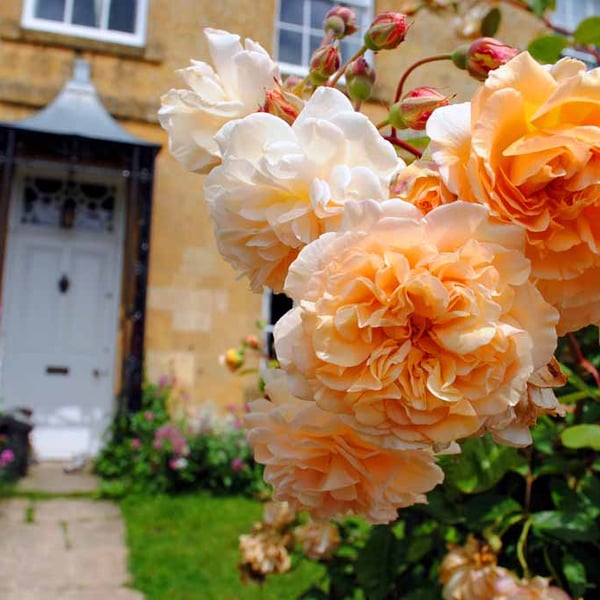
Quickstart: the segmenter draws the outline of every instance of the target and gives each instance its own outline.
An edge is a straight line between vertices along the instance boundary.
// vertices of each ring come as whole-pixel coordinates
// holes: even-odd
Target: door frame
[[[106,399],[104,406],[109,406],[113,415],[117,407],[116,394],[116,376],[119,371],[117,361],[119,357],[120,313],[122,306],[122,285],[124,252],[126,229],[126,212],[127,195],[126,182],[120,174],[103,170],[77,169],[68,164],[57,162],[45,162],[41,165],[17,166],[13,172],[7,218],[5,246],[0,303],[2,310],[0,317],[0,398],[6,407],[11,406],[10,399],[3,397],[3,367],[5,363],[3,357],[7,350],[5,345],[7,325],[11,317],[11,308],[6,302],[11,284],[18,275],[18,258],[16,254],[16,230],[23,226],[20,222],[20,204],[23,198],[24,181],[27,176],[42,176],[94,183],[112,184],[116,187],[113,238],[114,266],[112,286],[114,293],[109,320],[112,325],[109,334],[109,355],[107,361],[110,366],[110,372],[107,376],[110,385],[106,387],[111,390],[111,397]],[[30,232],[39,231],[40,238],[45,235],[44,228],[33,225]],[[83,232],[76,234],[90,236],[93,240],[94,232]]]

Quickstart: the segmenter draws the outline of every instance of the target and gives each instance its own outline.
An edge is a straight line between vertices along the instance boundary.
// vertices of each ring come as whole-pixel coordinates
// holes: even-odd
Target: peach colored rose
[[[329,559],[341,544],[341,538],[337,527],[331,523],[319,523],[311,521],[303,525],[295,528],[293,533],[296,540],[301,546],[304,554],[309,558],[313,560]]]
[[[256,461],[265,465],[265,480],[274,487],[275,500],[288,501],[293,508],[308,510],[313,518],[323,520],[354,514],[362,514],[370,523],[386,523],[396,519],[398,509],[419,502],[425,502],[425,494],[443,480],[443,472],[435,463],[433,454],[428,450],[398,450],[381,448],[366,440],[340,416],[322,410],[315,403],[294,398],[288,391],[286,374],[281,371],[269,371],[266,390],[270,400],[262,399],[251,403],[251,412],[245,417],[249,443],[253,448]]]
[[[243,48],[239,36],[222,30],[205,28],[204,32],[214,67],[204,62],[192,60],[191,66],[178,71],[189,89],[172,89],[161,98],[161,107],[158,114],[161,125],[169,133],[169,148],[174,157],[190,170],[205,173],[220,162],[220,152],[214,136],[221,127],[230,120],[242,117],[258,110],[265,101],[265,92],[274,88],[280,76],[278,65],[258,43],[247,39]]]
[[[251,287],[258,292],[265,284],[280,292],[289,266],[301,248],[324,232],[338,227],[345,202],[357,199],[387,200],[390,179],[404,164],[397,156],[391,144],[383,139],[373,124],[362,114],[355,112],[349,100],[338,90],[324,87],[318,89],[291,126],[273,114],[255,113],[225,126],[216,137],[223,156],[223,164],[213,170],[206,180],[205,194],[214,223],[219,249],[225,258],[250,278]]]
[[[264,507],[263,512],[263,525],[279,530],[283,530],[295,520],[297,514],[291,508],[287,502],[267,502]]]
[[[339,232],[327,233],[303,249],[291,267],[284,289],[297,305],[276,324],[274,333],[277,356],[290,377],[293,393],[304,399],[314,399],[322,409],[346,415],[364,435],[385,436],[385,443],[398,446],[445,444],[484,430],[525,396],[529,377],[551,359],[556,343],[556,313],[529,280],[530,264],[523,255],[524,231],[519,227],[490,221],[486,207],[459,201],[435,208],[423,219],[416,207],[396,199],[382,203],[366,202],[349,205],[345,222]]]
[[[444,184],[436,165],[432,161],[418,160],[398,172],[390,185],[390,196],[404,200],[413,204],[425,215],[435,207],[457,200],[456,196],[449,191]]]
[[[506,221],[522,225],[527,231],[527,256],[532,260],[532,273],[542,294],[560,311],[559,334],[600,321],[600,295],[598,291],[600,270],[600,68],[586,72],[583,62],[565,58],[550,68],[541,66],[527,53],[522,53],[492,73],[470,103],[437,109],[428,122],[427,131],[432,140],[432,153],[450,190],[464,199],[487,204],[492,214]]]
[[[493,595],[489,597],[492,600],[571,600],[569,595],[559,588],[549,585],[549,579],[537,576],[531,579],[524,579],[518,580],[512,573],[501,577],[495,582]]]

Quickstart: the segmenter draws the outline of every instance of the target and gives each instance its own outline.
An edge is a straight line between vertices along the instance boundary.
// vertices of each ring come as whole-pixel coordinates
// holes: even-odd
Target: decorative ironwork
[[[94,182],[78,181],[40,176],[29,176],[24,179],[21,223],[46,227],[61,227],[83,231],[111,233],[114,227],[116,188],[114,185],[108,185]]]

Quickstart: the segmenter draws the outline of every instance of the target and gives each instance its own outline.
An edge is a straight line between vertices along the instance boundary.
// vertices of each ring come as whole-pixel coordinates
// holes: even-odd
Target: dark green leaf
[[[396,573],[402,558],[402,546],[388,526],[374,526],[365,547],[361,551],[356,562],[356,575],[369,600],[385,600],[393,589]]]
[[[410,562],[418,562],[431,550],[434,540],[433,536],[429,536],[425,537],[416,537],[410,540],[406,553],[406,560]]]
[[[481,35],[484,37],[493,37],[497,32],[499,28],[501,21],[501,11],[496,7],[490,10],[485,16],[482,20],[481,25]]]
[[[529,44],[528,49],[529,53],[539,62],[545,64],[549,64],[554,63],[560,59],[562,51],[569,45],[567,39],[559,35],[547,35],[535,39]]]
[[[561,441],[566,447],[574,449],[585,448],[591,448],[595,450],[600,450],[600,425],[586,424],[576,425],[564,430],[561,435]]]
[[[600,16],[592,16],[580,22],[574,33],[574,43],[586,45],[587,44],[600,45]]]
[[[511,498],[490,493],[471,497],[464,505],[464,513],[467,524],[471,530],[479,531],[487,525],[497,522],[501,522],[506,517],[512,514],[519,513],[522,509],[521,505],[515,500]]]
[[[573,556],[565,552],[562,562],[562,570],[568,582],[573,597],[579,598],[585,591],[587,587],[587,578],[585,566]]]
[[[567,542],[580,541],[593,541],[599,538],[599,534],[598,529],[594,521],[594,519],[583,513],[570,513],[558,511],[543,511],[534,514],[532,517],[534,530],[541,533],[560,539]]]
[[[462,453],[456,456],[446,457],[440,462],[446,474],[446,481],[464,493],[468,494],[481,492],[491,488],[509,471],[515,468],[524,459],[515,448],[498,445],[488,436],[469,439],[462,444]]]
[[[537,16],[540,17],[548,10],[554,10],[555,6],[555,0],[529,0],[529,5]]]

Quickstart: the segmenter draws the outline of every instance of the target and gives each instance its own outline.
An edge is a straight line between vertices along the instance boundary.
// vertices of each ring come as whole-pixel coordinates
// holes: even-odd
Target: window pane
[[[302,48],[302,35],[298,33],[281,30],[279,36],[279,45],[278,60],[293,64],[301,64],[302,62],[301,56]]]
[[[74,0],[73,6],[72,23],[78,25],[93,27],[99,27],[100,23],[101,3],[94,0]]]
[[[331,1],[323,0],[312,0],[310,3],[311,7],[310,22],[310,26],[313,28],[321,29],[323,24],[324,19],[327,12],[332,8],[333,4]]]
[[[65,0],[37,0],[35,11],[35,17],[43,19],[47,19],[57,21],[63,21],[64,19]]]
[[[354,39],[351,37],[341,41],[340,47],[342,55],[342,61],[345,62],[350,58],[361,48],[362,44],[362,37],[357,37]]]
[[[322,36],[317,36],[311,35],[310,40],[309,60],[315,50],[320,46],[323,39]]]
[[[110,4],[110,9],[108,25],[108,29],[118,31],[133,33],[135,32],[136,10],[137,0],[112,0]]]
[[[280,22],[291,23],[299,25],[303,24],[303,0],[280,0]]]

